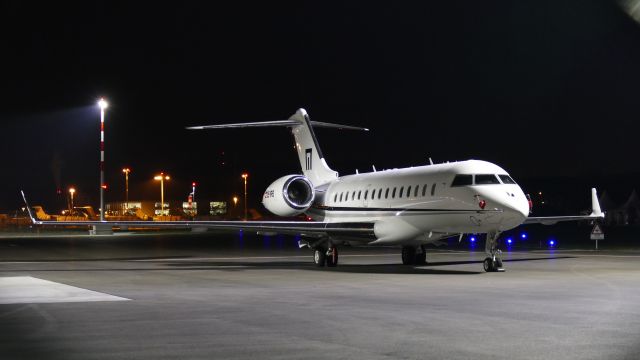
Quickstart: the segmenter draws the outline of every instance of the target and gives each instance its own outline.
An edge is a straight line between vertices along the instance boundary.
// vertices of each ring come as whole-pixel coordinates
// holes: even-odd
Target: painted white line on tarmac
[[[49,281],[29,276],[16,276],[12,277],[0,277],[0,304],[48,303],[77,302],[112,301],[125,301],[129,299],[98,292],[51,281]]]

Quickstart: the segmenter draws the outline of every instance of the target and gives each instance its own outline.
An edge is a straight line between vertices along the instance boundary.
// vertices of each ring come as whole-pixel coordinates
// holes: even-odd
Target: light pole
[[[247,182],[248,174],[243,172],[242,177],[244,180],[244,219],[246,222],[247,218]]]
[[[72,187],[73,188],[69,188],[70,198],[70,215],[73,215],[74,203],[74,194],[76,190]]]
[[[125,175],[125,214],[128,210],[128,194],[129,192],[128,187],[128,181],[129,173],[132,171],[128,168],[123,168],[122,171]]]
[[[100,127],[100,221],[104,221],[104,190],[105,186],[104,179],[104,116],[105,110],[108,106],[108,103],[102,97],[98,102],[101,112]]]
[[[161,185],[161,215],[164,215],[164,189],[163,184],[165,180],[170,180],[170,177],[162,172],[161,171],[160,175],[155,176],[154,179],[155,180],[159,180]]]

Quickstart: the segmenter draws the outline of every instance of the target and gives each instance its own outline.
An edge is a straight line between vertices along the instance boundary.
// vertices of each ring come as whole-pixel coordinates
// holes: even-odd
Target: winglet
[[[592,212],[589,216],[598,217],[604,217],[604,213],[601,210],[601,209],[597,195],[597,192],[595,188],[591,188],[592,202]]]
[[[26,199],[26,197],[23,191],[21,189],[20,193],[21,192],[22,197],[25,204],[26,209],[28,213],[32,223],[35,225],[36,224],[36,220],[34,216],[33,215],[31,208],[28,203]]]

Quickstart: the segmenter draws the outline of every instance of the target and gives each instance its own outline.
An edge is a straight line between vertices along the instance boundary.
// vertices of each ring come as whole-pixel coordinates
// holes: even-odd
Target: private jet
[[[264,234],[278,233],[301,235],[300,246],[312,249],[314,263],[320,267],[334,267],[338,265],[338,246],[347,243],[401,247],[402,263],[406,265],[422,265],[426,263],[426,245],[456,236],[460,239],[466,234],[486,234],[484,270],[488,272],[504,271],[498,241],[500,234],[523,224],[552,224],[562,221],[595,220],[603,218],[595,189],[591,189],[592,211],[590,215],[542,217],[531,217],[531,200],[509,174],[499,166],[486,161],[470,160],[378,171],[341,176],[329,167],[314,132],[314,127],[323,127],[369,131],[365,128],[313,121],[304,109],[299,109],[286,120],[282,120],[187,127],[193,130],[263,127],[285,127],[291,130],[301,168],[301,174],[291,174],[280,177],[268,186],[262,197],[263,206],[275,215],[289,217],[304,214],[314,221],[174,221],[170,222],[114,221],[86,221],[80,222],[38,221],[29,213],[34,225],[92,225],[96,227],[118,227],[205,228],[252,231]]]

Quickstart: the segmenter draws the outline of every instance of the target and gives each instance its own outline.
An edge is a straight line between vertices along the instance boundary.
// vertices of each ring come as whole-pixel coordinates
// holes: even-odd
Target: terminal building
[[[155,201],[130,201],[128,202],[110,202],[105,205],[105,215],[112,217],[135,217],[141,220],[149,220],[161,216],[170,216],[171,220],[178,219],[191,219],[198,216],[205,217],[209,216],[214,217],[224,217],[228,215],[228,209],[227,202],[223,201],[212,201],[208,203],[208,208],[204,209],[195,202],[165,202],[163,208],[159,202]]]

